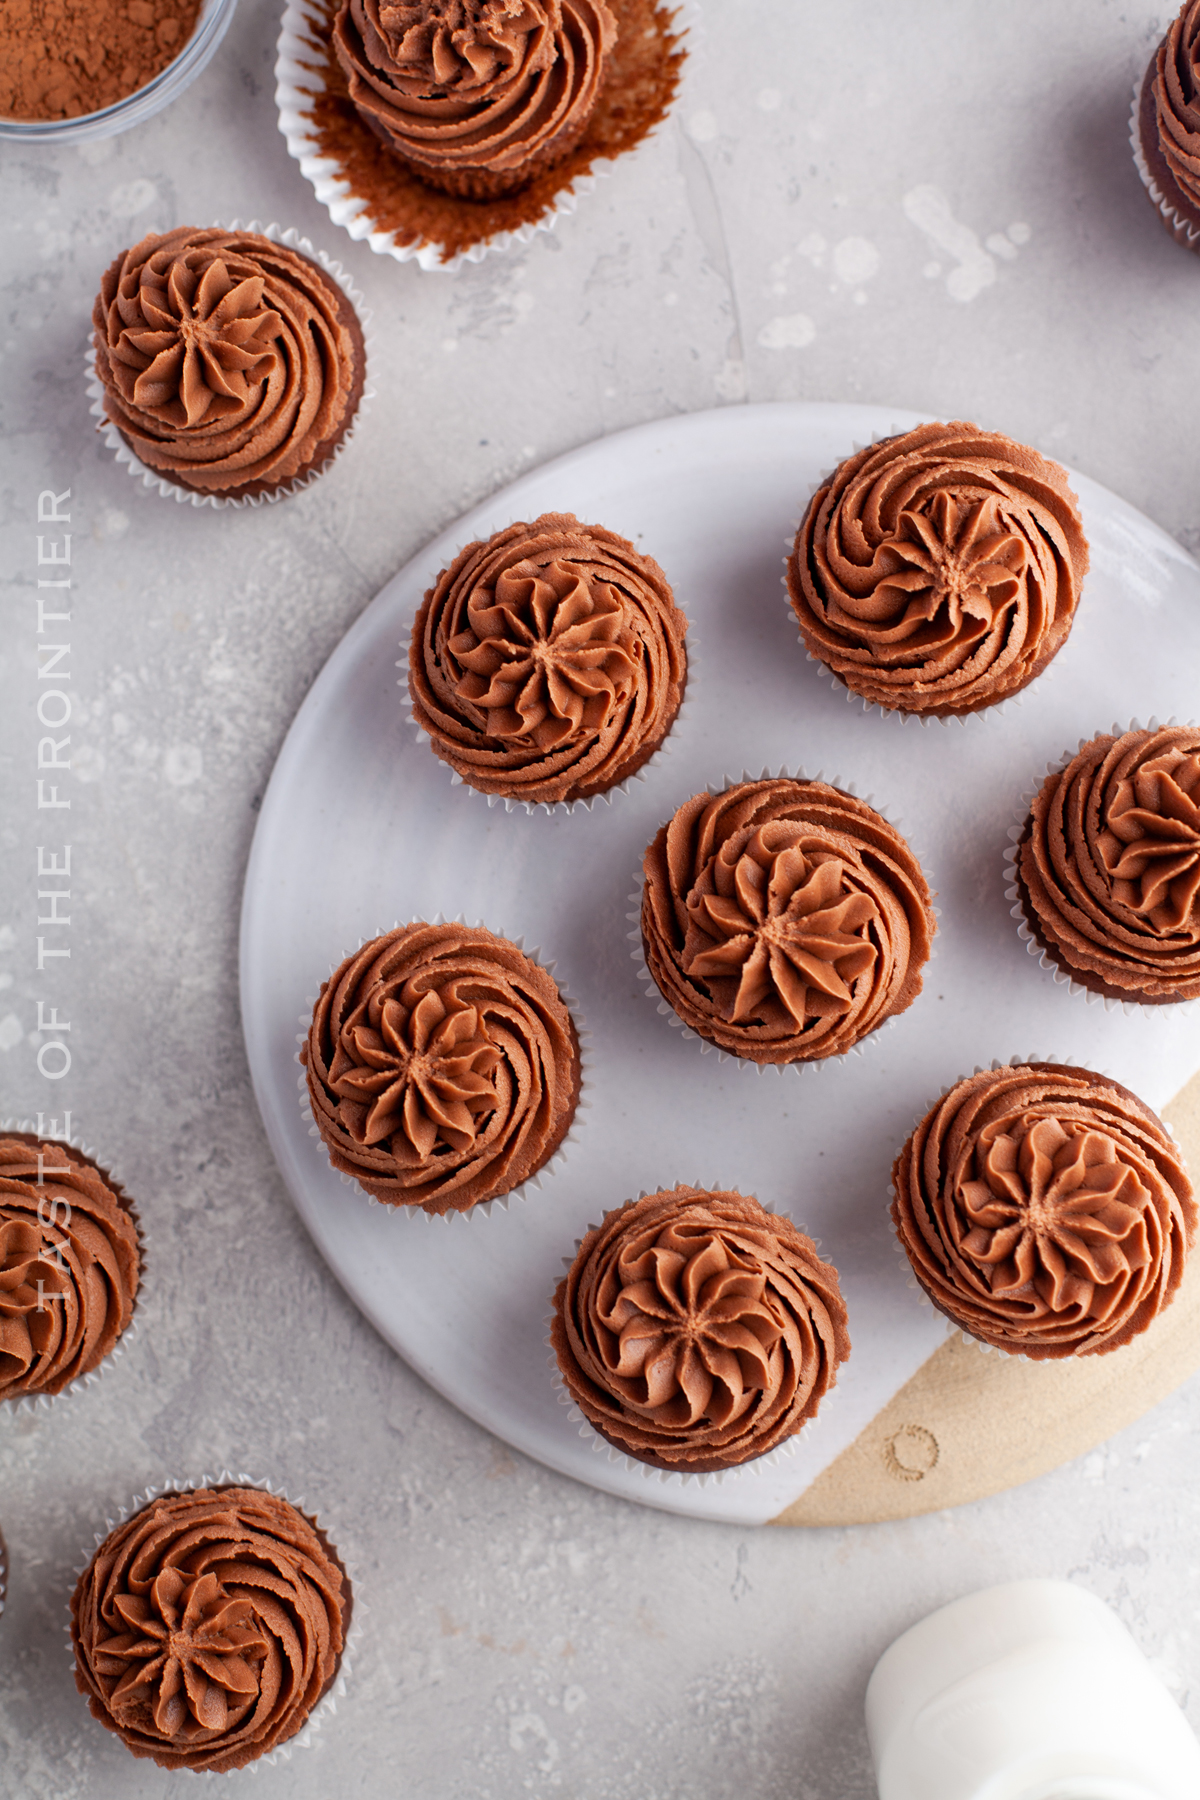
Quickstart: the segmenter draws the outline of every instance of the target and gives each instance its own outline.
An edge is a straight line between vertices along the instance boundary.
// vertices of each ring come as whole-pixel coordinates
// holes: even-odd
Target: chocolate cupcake
[[[555,1295],[551,1340],[565,1387],[592,1427],[610,1443],[642,1463],[686,1474],[724,1470],[762,1456],[799,1431],[816,1413],[851,1348],[836,1269],[821,1259],[815,1245],[785,1217],[768,1213],[754,1197],[680,1186],[626,1203],[588,1232]]]
[[[843,1054],[910,1005],[919,993],[936,926],[929,889],[916,858],[899,832],[866,803],[823,782],[780,777],[695,795],[662,827],[645,854],[640,936],[648,968],[662,995],[684,1025],[724,1052],[764,1065],[813,1061]]]
[[[1196,69],[1200,54],[1200,0],[1187,0],[1149,63],[1136,100],[1132,134],[1139,174],[1168,232],[1187,249],[1200,252],[1200,75]]]
[[[167,1768],[224,1774],[253,1762],[296,1736],[337,1677],[353,1605],[349,1582],[336,1553],[317,1524],[279,1495],[245,1485],[161,1493],[108,1534],[81,1575],[70,1603],[76,1684],[95,1718],[121,1738],[131,1753]]]
[[[183,227],[161,236],[150,235],[115,259],[104,275],[93,312],[95,365],[105,413],[140,463],[173,486],[203,496],[241,500],[278,495],[315,476],[335,456],[350,428],[363,393],[366,362],[362,327],[343,289],[315,260],[259,233]]]
[[[679,712],[687,676],[686,620],[660,567],[627,541],[599,526],[584,526],[571,514],[547,514],[466,546],[428,592],[413,624],[409,684],[415,723],[428,734],[434,754],[477,791],[533,805],[591,799],[628,779],[655,753]]]
[[[141,1256],[137,1226],[127,1198],[110,1176],[76,1148],[26,1132],[12,1131],[0,1135],[0,1402],[55,1395],[95,1370],[113,1350],[133,1319],[141,1275]]]
[[[323,983],[301,1055],[313,1117],[334,1168],[354,1178],[375,1200],[437,1214],[462,1211],[511,1192],[542,1170],[562,1145],[574,1116],[582,1082],[577,1030],[551,976],[512,943],[481,928],[420,922],[400,927],[362,946]]]
[[[515,191],[567,156],[583,135],[603,82],[606,60],[617,35],[616,20],[603,0],[344,0],[333,24],[333,45],[357,113],[403,162],[427,184],[459,196],[483,200]]]
[[[1106,1077],[1076,1067],[1034,1063],[979,1072],[952,1087],[917,1126],[893,1164],[892,1220],[918,1281],[934,1305],[967,1333],[986,1344],[1038,1360],[1108,1353],[1143,1332],[1177,1292],[1197,1225],[1197,1207],[1180,1152],[1160,1121],[1139,1098]]]
[[[1050,961],[1086,989],[1109,998],[1149,1005],[1165,1005],[1200,998],[1200,728],[1174,726],[1099,736],[1084,744],[1064,768],[1049,775],[1034,799],[1014,863],[1016,908]]]
[[[858,451],[843,462],[813,495],[787,564],[787,589],[807,651],[865,703],[927,718],[948,718],[979,711],[1019,693],[1048,665],[1069,634],[1089,556],[1075,497],[1060,466],[1008,438],[962,422],[926,424]]]

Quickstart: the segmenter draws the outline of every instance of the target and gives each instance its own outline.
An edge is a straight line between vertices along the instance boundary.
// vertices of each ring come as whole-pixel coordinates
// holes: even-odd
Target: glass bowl
[[[230,23],[238,0],[203,0],[196,28],[179,54],[149,82],[129,95],[101,110],[68,119],[45,120],[0,118],[0,140],[13,140],[25,143],[76,143],[114,135],[145,121],[176,99],[209,63]]]

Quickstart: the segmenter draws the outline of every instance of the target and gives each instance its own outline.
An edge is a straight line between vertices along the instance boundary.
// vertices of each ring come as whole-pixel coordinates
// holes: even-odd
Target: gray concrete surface
[[[88,1717],[72,1685],[61,1629],[72,1569],[108,1509],[154,1478],[233,1465],[280,1480],[320,1511],[357,1569],[370,1610],[349,1693],[311,1751],[257,1777],[262,1796],[504,1800],[527,1793],[603,1800],[867,1800],[874,1793],[860,1710],[870,1664],[897,1631],[958,1592],[1016,1575],[1067,1575],[1111,1601],[1200,1725],[1196,1667],[1200,1567],[1196,1382],[1098,1452],[1023,1490],[910,1524],[807,1533],[747,1532],[690,1523],[611,1500],[529,1464],[454,1413],[385,1348],[327,1274],[294,1216],[272,1164],[249,1087],[236,1003],[236,933],[241,880],[259,798],[290,719],[326,656],[386,576],[463,508],[535,462],[607,431],[670,412],[773,398],[872,400],[981,420],[1074,463],[1142,507],[1191,548],[1200,542],[1192,411],[1200,368],[1200,263],[1171,244],[1143,195],[1125,143],[1129,94],[1171,9],[1101,0],[1011,0],[1002,8],[878,0],[721,0],[708,6],[676,117],[550,237],[447,279],[374,257],[333,228],[285,152],[272,103],[276,8],[246,0],[215,63],[175,108],[125,137],[81,150],[3,150],[2,405],[0,1108],[11,1116],[72,1108],[74,1128],[116,1166],[140,1201],[153,1247],[154,1282],[141,1335],[96,1388],[45,1413],[0,1421],[0,1522],[13,1556],[10,1602],[0,1625],[0,1795],[134,1800],[186,1790],[188,1781],[134,1761]],[[344,260],[376,311],[378,399],[349,454],[313,490],[274,509],[232,516],[181,508],[139,491],[94,436],[79,375],[97,277],[114,254],[148,230],[236,217],[293,223]],[[36,495],[70,487],[75,545],[69,836],[35,806]],[[71,961],[36,974],[36,845],[72,842]],[[48,1083],[36,1070],[38,999],[72,1020],[70,1076]]]

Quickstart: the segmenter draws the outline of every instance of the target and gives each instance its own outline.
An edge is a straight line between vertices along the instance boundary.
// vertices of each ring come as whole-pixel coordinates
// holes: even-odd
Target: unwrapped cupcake
[[[935,1306],[980,1342],[1037,1360],[1113,1352],[1144,1331],[1177,1293],[1197,1226],[1198,1210],[1180,1151],[1152,1110],[1121,1085],[1083,1068],[1035,1063],[984,1070],[955,1084],[915,1128],[893,1165],[892,1221],[918,1281]]]
[[[925,424],[848,456],[813,495],[787,564],[787,589],[807,651],[865,703],[924,717],[948,718],[988,708],[1023,690],[1049,663],[1067,639],[1090,557],[1076,501],[1062,467],[1002,435],[960,422]]]
[[[81,1575],[70,1603],[76,1683],[96,1719],[121,1738],[133,1754],[170,1769],[224,1774],[245,1766],[295,1737],[338,1676],[353,1602],[346,1572],[321,1528],[283,1497],[258,1488],[234,1485],[161,1493],[108,1534]]]
[[[459,1212],[507,1194],[537,1174],[557,1153],[570,1128],[580,1094],[581,1064],[577,1029],[552,977],[514,944],[482,928],[418,922],[394,930],[361,946],[323,984],[301,1054],[313,1116],[334,1168],[353,1177],[375,1200],[437,1214]]]
[[[1063,769],[1050,773],[1034,799],[1014,865],[1018,912],[1051,961],[1086,989],[1106,997],[1154,1006],[1200,998],[1200,727],[1134,729],[1091,739]]]
[[[137,1225],[128,1200],[113,1178],[75,1147],[25,1132],[0,1133],[0,1402],[57,1395],[73,1382],[92,1373],[113,1350],[133,1319],[141,1276],[141,1254]]]
[[[390,0],[344,0],[334,22],[333,45],[358,115],[418,177],[432,186],[462,197],[485,199],[513,192],[567,156],[581,138],[595,106],[618,28],[604,0]]]
[[[851,1347],[836,1270],[786,1217],[770,1214],[751,1196],[679,1186],[625,1204],[588,1232],[555,1296],[551,1339],[565,1388],[592,1427],[610,1443],[642,1463],[687,1474],[726,1470],[770,1452],[814,1417]]]
[[[936,927],[929,888],[915,856],[900,833],[867,803],[822,782],[782,777],[738,784],[715,796],[705,790],[683,804],[645,852],[641,941],[649,973],[680,1020],[703,1039],[730,1054],[762,1064],[800,1063],[844,1054],[918,996]]]
[[[239,499],[278,495],[318,473],[337,453],[353,422],[363,391],[366,361],[362,328],[347,294],[317,262],[280,242],[256,233],[181,227],[162,236],[151,235],[115,259],[103,278],[93,312],[95,367],[107,416],[141,464],[172,485],[200,495]]]
[[[686,622],[661,567],[626,540],[600,526],[584,526],[572,514],[547,514],[466,546],[428,592],[414,622],[410,651],[409,688],[415,722],[429,735],[432,751],[464,781],[480,792],[532,804],[582,801],[606,792],[635,774],[659,747],[679,712],[687,676]]]

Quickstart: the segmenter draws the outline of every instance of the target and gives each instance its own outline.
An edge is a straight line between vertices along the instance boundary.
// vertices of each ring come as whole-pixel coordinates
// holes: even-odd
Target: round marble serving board
[[[590,444],[522,477],[445,531],[385,586],[336,649],[296,716],[263,801],[246,877],[241,932],[241,1006],[253,1083],[272,1147],[293,1200],[331,1269],[387,1340],[444,1395],[510,1445],[603,1490],[687,1515],[743,1523],[842,1523],[938,1508],[1019,1481],[1082,1450],[1156,1400],[1200,1360],[1189,1292],[1137,1346],[1069,1369],[1021,1364],[962,1345],[914,1290],[886,1220],[886,1185],[892,1157],[916,1116],[962,1072],[1013,1055],[1087,1063],[1110,1073],[1160,1110],[1200,1068],[1200,1019],[1174,1008],[1133,1015],[1073,996],[1027,953],[1008,911],[1002,857],[1021,792],[1078,740],[1130,718],[1194,714],[1200,651],[1200,568],[1157,526],[1095,483],[1075,476],[1093,561],[1070,641],[1020,703],[947,727],[867,714],[806,661],[780,588],[784,547],[818,478],[856,445],[917,423],[917,415],[871,406],[785,404],[733,407],[656,422]],[[630,897],[643,846],[682,799],[711,783],[782,767],[853,787],[905,830],[938,888],[942,927],[922,995],[908,1013],[837,1064],[767,1073],[701,1051],[647,1000],[630,955]],[[628,1464],[571,1422],[554,1389],[544,1340],[551,1289],[586,1225],[633,1193],[683,1180],[750,1191],[812,1232],[841,1273],[855,1348],[818,1420],[780,1453],[723,1477],[685,1480]],[[479,921],[540,951],[579,1005],[588,1036],[588,1100],[564,1159],[508,1206],[443,1221],[375,1206],[334,1174],[300,1107],[296,1042],[319,983],[348,950],[400,919],[441,914]],[[465,542],[548,510],[569,511],[625,534],[664,566],[691,621],[689,701],[666,746],[628,790],[587,810],[511,814],[452,782],[411,728],[399,677],[412,616],[425,588]],[[1010,1443],[995,1427],[994,1391],[1017,1421]]]

